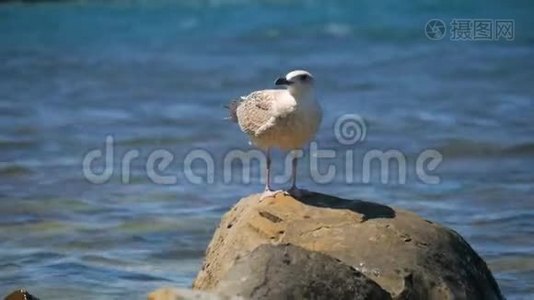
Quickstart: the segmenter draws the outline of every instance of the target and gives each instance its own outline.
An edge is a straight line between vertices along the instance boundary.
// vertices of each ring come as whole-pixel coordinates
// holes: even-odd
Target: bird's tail
[[[230,120],[233,122],[237,123],[238,121],[237,113],[237,109],[240,104],[242,100],[240,99],[234,99],[236,100],[232,100],[228,105],[224,105],[226,106],[224,107],[228,109],[229,116],[224,119]]]

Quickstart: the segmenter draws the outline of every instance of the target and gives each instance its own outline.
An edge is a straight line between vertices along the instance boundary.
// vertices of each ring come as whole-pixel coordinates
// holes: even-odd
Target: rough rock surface
[[[351,266],[379,285],[395,299],[503,299],[498,286],[483,260],[474,251],[459,234],[442,226],[423,219],[413,213],[374,203],[355,200],[346,200],[322,194],[312,194],[299,200],[280,194],[261,200],[257,194],[240,200],[223,218],[207,250],[204,264],[193,284],[193,289],[208,290],[217,290],[219,282],[223,279],[227,280],[233,265],[237,268],[240,258],[244,258],[261,245],[267,244],[276,245],[291,244],[308,250],[323,253]]]
[[[369,299],[384,300],[391,299],[390,295],[374,282],[355,269],[327,255],[286,244],[277,246],[265,244],[258,247],[249,255],[238,260],[234,266],[223,276],[216,289],[216,293],[228,295],[235,294],[246,299],[335,299],[360,300]]]
[[[148,300],[244,300],[241,298],[237,297],[220,295],[213,293],[201,291],[185,289],[169,288],[162,288],[151,292],[148,296]]]

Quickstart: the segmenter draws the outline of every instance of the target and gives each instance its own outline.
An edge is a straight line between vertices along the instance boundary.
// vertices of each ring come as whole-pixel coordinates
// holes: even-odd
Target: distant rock
[[[226,294],[240,295],[254,299],[267,299],[290,298],[295,286],[298,296],[310,295],[305,298],[326,299],[326,295],[354,295],[355,299],[375,299],[376,295],[390,296],[395,299],[503,299],[497,284],[485,263],[459,234],[445,227],[423,219],[414,213],[374,203],[354,200],[347,200],[321,194],[314,194],[299,200],[280,194],[273,198],[260,199],[258,194],[242,199],[223,218],[207,250],[203,266],[193,284],[194,289]],[[327,287],[331,290],[321,292],[319,287]],[[313,282],[313,286],[304,286],[306,282]]]
[[[40,299],[32,295],[27,291],[23,289],[19,289],[14,291],[5,297],[4,300],[38,300]]]

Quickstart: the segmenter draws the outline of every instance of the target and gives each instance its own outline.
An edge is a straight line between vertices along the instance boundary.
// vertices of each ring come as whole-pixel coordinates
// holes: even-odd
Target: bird
[[[301,149],[311,141],[316,135],[322,119],[322,109],[314,94],[314,78],[310,72],[303,70],[294,70],[275,80],[274,84],[283,89],[268,89],[255,91],[237,100],[233,100],[228,106],[230,115],[229,119],[238,124],[242,132],[248,135],[251,143],[265,152],[266,158],[266,178],[265,189],[260,198],[272,197],[281,191],[295,197],[301,197],[308,191],[298,188],[296,184],[297,168],[297,158],[294,151]],[[291,187],[287,191],[273,190],[271,186],[271,151],[275,148],[292,153]]]

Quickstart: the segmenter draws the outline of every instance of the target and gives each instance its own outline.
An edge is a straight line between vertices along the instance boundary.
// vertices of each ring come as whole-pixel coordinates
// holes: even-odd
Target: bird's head
[[[314,80],[313,76],[308,72],[304,70],[295,70],[288,73],[283,77],[278,78],[275,82],[275,85],[280,86],[286,86],[290,93],[294,95],[304,95],[309,94],[313,91]]]

